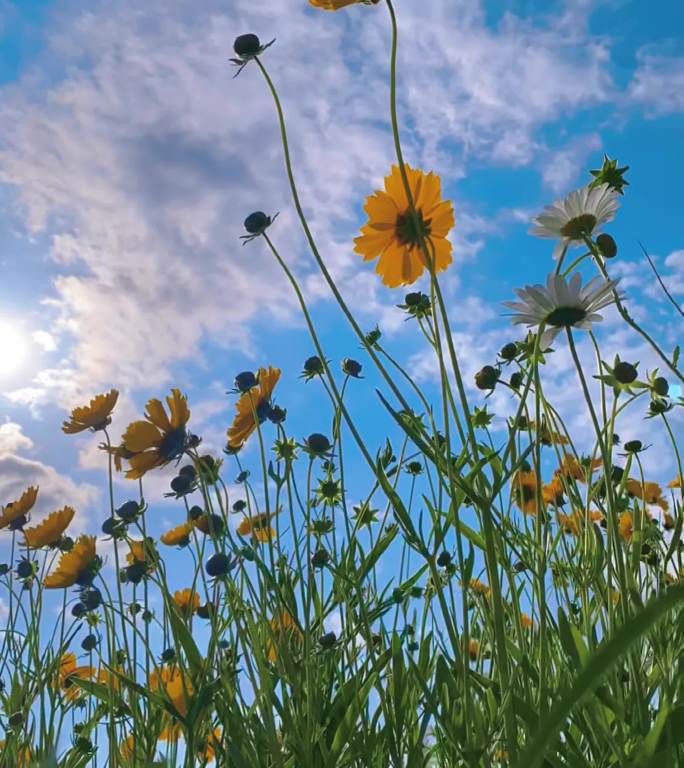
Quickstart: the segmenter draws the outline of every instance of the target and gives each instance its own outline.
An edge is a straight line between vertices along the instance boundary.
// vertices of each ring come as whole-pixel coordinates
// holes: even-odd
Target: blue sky
[[[167,0],[100,2],[0,2],[0,268],[0,328],[12,328],[15,342],[2,356],[23,361],[0,371],[0,499],[5,503],[30,482],[41,484],[40,514],[68,503],[78,508],[80,529],[95,531],[106,513],[101,457],[94,437],[68,438],[58,430],[66,410],[115,385],[122,393],[112,430],[116,437],[141,412],[146,400],[178,385],[189,394],[194,430],[202,434],[208,450],[220,452],[233,407],[225,393],[237,371],[271,363],[284,369],[277,400],[288,408],[288,429],[298,437],[329,426],[322,393],[297,377],[312,349],[288,286],[260,242],[240,246],[241,222],[251,210],[281,211],[272,237],[303,283],[330,359],[355,356],[366,363],[307,253],[288,197],[272,104],[254,66],[234,80],[228,61],[234,36],[248,30],[277,41],[264,58],[283,96],[303,199],[324,257],[365,329],[380,324],[389,348],[431,389],[436,369],[414,329],[396,308],[406,291],[383,289],[372,269],[352,252],[351,241],[363,220],[363,199],[377,187],[393,159],[387,112],[388,23],[383,7],[352,7],[334,15],[315,11],[303,0],[257,6],[250,0]],[[467,0],[396,1],[401,26],[399,103],[408,162],[439,173],[456,212],[453,265],[444,280],[456,339],[468,380],[507,341],[521,336],[508,327],[501,305],[518,285],[543,281],[551,267],[549,243],[529,237],[530,218],[544,206],[584,183],[605,152],[630,166],[628,189],[611,230],[621,251],[611,268],[632,296],[632,310],[672,348],[681,335],[640,254],[638,241],[645,243],[677,299],[684,297],[684,241],[680,230],[684,120],[684,9],[681,3],[598,0],[495,2]],[[388,422],[378,415],[374,375],[353,384],[351,402],[372,446],[381,445]],[[567,355],[562,349],[549,364],[548,384],[574,428],[583,429],[587,418],[573,394]],[[615,352],[653,368],[653,357],[608,315],[603,336],[608,360]],[[167,502],[156,505],[153,529],[180,522],[181,510]],[[158,500],[171,474],[160,473],[147,481],[148,496]],[[651,451],[644,460],[660,480],[674,472]],[[497,393],[489,406],[501,419],[508,415],[508,399]],[[625,424],[626,435],[644,436],[645,424],[637,418]],[[123,480],[115,489],[121,502],[135,490]]]

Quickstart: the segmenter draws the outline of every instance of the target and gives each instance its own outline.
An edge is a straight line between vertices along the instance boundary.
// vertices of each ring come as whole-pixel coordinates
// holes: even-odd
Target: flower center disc
[[[407,245],[411,248],[420,246],[421,236],[424,239],[430,235],[430,226],[431,220],[424,221],[421,211],[416,211],[416,217],[414,218],[409,211],[397,216],[395,227],[395,233],[398,240],[401,245]]]
[[[558,307],[551,312],[546,318],[546,322],[556,327],[572,327],[577,323],[585,319],[587,314],[585,310],[576,306]]]
[[[562,235],[572,240],[582,239],[582,237],[590,235],[596,225],[597,221],[596,216],[586,213],[569,220],[560,230]]]

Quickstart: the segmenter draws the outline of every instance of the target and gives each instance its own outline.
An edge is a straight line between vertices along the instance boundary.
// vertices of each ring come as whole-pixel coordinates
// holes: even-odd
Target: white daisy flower
[[[547,278],[546,286],[541,285],[529,286],[515,290],[521,302],[503,302],[516,313],[511,316],[512,324],[524,324],[530,327],[544,324],[545,329],[540,341],[542,349],[546,349],[561,330],[570,327],[590,331],[593,323],[600,322],[604,318],[596,312],[615,302],[613,293],[618,281],[605,280],[601,277],[594,277],[583,288],[581,274],[575,273],[569,283],[559,274],[552,273]]]
[[[552,258],[557,259],[560,253],[571,244],[580,245],[584,243],[583,238],[599,232],[601,227],[614,218],[618,205],[616,191],[606,183],[594,188],[586,186],[572,192],[566,197],[550,206],[546,206],[541,214],[533,219],[535,226],[529,233],[542,238],[559,239]]]

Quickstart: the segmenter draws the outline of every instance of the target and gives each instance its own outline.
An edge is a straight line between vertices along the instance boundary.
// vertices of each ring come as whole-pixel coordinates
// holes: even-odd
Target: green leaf
[[[576,705],[588,691],[592,691],[600,684],[604,676],[618,663],[633,644],[672,609],[684,600],[684,584],[678,584],[673,586],[665,593],[650,602],[636,615],[627,621],[612,638],[603,644],[592,656],[575,679],[571,687],[557,695],[555,704],[541,723],[537,732],[517,758],[513,768],[536,768],[543,760],[545,751],[550,742],[556,738],[559,730]]]
[[[678,345],[674,348],[672,358],[672,363],[673,367],[677,367],[680,355],[680,346]]]

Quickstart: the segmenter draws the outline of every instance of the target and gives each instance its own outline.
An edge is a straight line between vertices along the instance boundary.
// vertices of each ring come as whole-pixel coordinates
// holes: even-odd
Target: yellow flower
[[[335,11],[354,4],[377,4],[380,0],[309,0],[310,4],[316,8],[332,11]]]
[[[45,588],[67,588],[79,582],[88,575],[96,559],[96,538],[92,536],[81,535],[71,550],[61,555],[57,568],[45,578],[44,583]]]
[[[135,736],[131,733],[120,745],[120,754],[124,760],[128,760],[132,759],[135,755]]]
[[[122,439],[122,448],[132,454],[129,459],[130,468],[126,473],[126,478],[139,479],[149,470],[160,467],[181,456],[185,448],[186,436],[186,426],[190,416],[187,398],[176,387],[166,399],[169,407],[170,415],[168,415],[161,401],[157,399],[148,400],[145,416],[147,420],[141,420],[130,423]]]
[[[563,495],[564,491],[563,483],[558,476],[555,476],[551,482],[542,486],[542,497],[545,503],[559,506],[563,505],[564,501]]]
[[[258,423],[262,423],[268,415],[273,391],[281,375],[281,370],[269,366],[269,368],[260,368],[257,375],[257,384],[241,396],[236,404],[236,414],[233,423],[227,432],[228,440],[228,447],[233,450],[241,448],[249,437],[256,429]]]
[[[578,536],[580,528],[580,521],[577,514],[569,515],[559,513],[558,516],[559,523],[564,533]]]
[[[626,511],[621,513],[619,519],[619,533],[625,541],[630,542],[633,534],[633,518],[631,512]]]
[[[191,680],[177,667],[162,667],[159,671],[155,670],[150,673],[149,682],[150,689],[154,692],[164,690],[177,711],[182,717],[186,716],[189,710],[189,699],[193,694],[193,688]],[[173,729],[172,727],[169,735],[173,735]]]
[[[666,499],[662,498],[662,489],[656,482],[649,482],[641,483],[633,479],[628,479],[625,487],[630,496],[636,497],[643,500],[648,504],[658,505],[664,511],[669,510],[669,505]]]
[[[392,288],[414,283],[420,278],[427,266],[421,244],[421,236],[425,243],[436,272],[446,270],[452,261],[452,245],[446,238],[455,221],[452,202],[441,200],[441,182],[437,175],[410,168],[407,164],[405,168],[416,212],[417,221],[412,218],[399,166],[393,166],[391,174],[384,179],[384,191],[380,190],[368,197],[364,209],[368,216],[368,223],[361,228],[361,235],[355,239],[355,252],[363,256],[364,261],[371,261],[379,257],[376,272],[381,275],[383,284]]]
[[[74,701],[84,692],[78,686],[78,680],[91,680],[98,677],[97,670],[89,666],[77,666],[75,653],[67,652],[61,655],[58,677],[58,686],[65,694],[68,701]]]
[[[149,538],[146,540],[128,540],[130,552],[126,554],[127,564],[132,565],[139,563],[147,565],[147,574],[152,573],[159,558],[158,552],[156,550],[153,540]]]
[[[200,606],[201,601],[199,595],[193,589],[184,589],[183,591],[175,591],[173,601],[183,614],[190,615],[196,613]]]
[[[481,596],[487,598],[491,595],[491,589],[488,585],[477,579],[470,579],[469,586],[472,591]]]
[[[26,517],[35,504],[38,493],[38,487],[30,486],[22,495],[19,500],[11,502],[2,508],[2,512],[0,515],[0,529],[4,528],[8,526],[12,529],[19,527],[26,522]]]
[[[160,536],[160,541],[167,546],[184,546],[188,544],[192,532],[195,526],[190,522],[188,521],[168,531]]]
[[[216,753],[215,746],[221,741],[222,735],[220,728],[215,728],[213,732],[208,735],[206,739],[202,740],[198,745],[198,756],[206,762],[214,762]]]
[[[237,527],[237,533],[242,536],[252,535],[255,540],[259,542],[267,542],[275,535],[275,531],[269,524],[271,515],[265,513],[253,516],[245,516]]]
[[[468,653],[471,661],[475,661],[478,659],[480,652],[480,646],[479,642],[475,639],[470,638],[468,646]]]
[[[516,504],[528,515],[536,515],[537,511],[537,474],[533,471],[519,471],[515,476],[511,484],[512,491],[516,500]]]
[[[93,398],[87,406],[78,407],[73,409],[69,420],[63,422],[62,431],[67,434],[75,434],[90,429],[94,431],[103,429],[111,423],[111,413],[117,401],[119,393],[116,389],[112,389],[106,394],[100,394]]]
[[[564,454],[560,467],[556,472],[569,480],[574,479],[580,482],[586,483],[589,472],[602,466],[602,459],[595,459],[587,462],[586,465],[577,460],[572,454]]]
[[[294,644],[300,646],[303,642],[303,634],[296,622],[289,612],[282,611],[270,620],[270,628],[273,638],[268,640],[267,649],[267,656],[269,661],[275,663],[278,657],[278,651],[276,646],[280,644],[283,640],[290,641]]]
[[[534,626],[534,621],[529,615],[525,613],[521,613],[521,624],[523,628],[528,629],[532,629]]]
[[[23,530],[26,547],[32,549],[53,546],[59,543],[60,539],[75,515],[75,511],[70,506],[65,506],[63,509],[53,512],[44,520],[36,526]]]
[[[683,484],[682,477],[683,476],[677,476],[674,480],[670,481],[667,485],[668,488],[677,488],[681,489]]]
[[[18,758],[16,763],[7,763],[7,765],[16,765],[16,768],[29,768],[31,759],[31,751],[29,747],[23,747],[15,757]],[[5,749],[6,740],[0,740],[0,757],[2,757]],[[3,757],[2,765],[6,764]],[[10,757],[10,754],[5,757]]]

